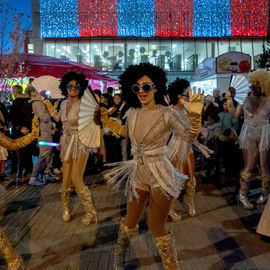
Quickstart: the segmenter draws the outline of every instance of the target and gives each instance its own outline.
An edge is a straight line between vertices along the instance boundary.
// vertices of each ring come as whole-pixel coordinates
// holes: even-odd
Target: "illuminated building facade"
[[[163,68],[174,77],[186,74],[191,77],[199,63],[204,59],[210,57],[215,57],[229,51],[238,51],[251,55],[253,69],[256,63],[256,57],[262,53],[262,46],[266,41],[268,31],[269,1],[265,0],[138,0],[40,0],[40,37],[44,40],[43,53],[49,56],[81,62],[108,71],[113,75],[119,74],[129,65],[144,62],[150,62]]]

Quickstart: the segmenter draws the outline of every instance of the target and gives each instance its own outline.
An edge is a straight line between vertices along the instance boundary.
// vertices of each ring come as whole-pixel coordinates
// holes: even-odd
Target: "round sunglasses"
[[[80,85],[77,85],[67,84],[67,88],[70,89],[74,88],[75,90],[80,91],[81,88]]]
[[[138,94],[141,88],[144,92],[150,92],[153,88],[154,90],[155,86],[154,84],[144,83],[144,84],[140,86],[141,85],[137,84],[132,85],[132,89],[131,87],[133,93]]]

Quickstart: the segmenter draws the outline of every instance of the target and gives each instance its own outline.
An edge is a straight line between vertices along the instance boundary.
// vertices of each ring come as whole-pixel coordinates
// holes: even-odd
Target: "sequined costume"
[[[196,138],[194,142],[183,140],[182,136],[177,136],[173,135],[169,142],[168,147],[168,151],[169,159],[176,168],[182,173],[188,176],[188,179],[185,183],[185,189],[186,193],[184,197],[184,201],[187,207],[188,214],[193,217],[195,214],[194,200],[196,187],[195,170],[195,164],[193,151],[192,146],[193,145],[203,153],[207,158],[213,152],[205,146],[199,143]],[[177,105],[172,108],[176,113],[177,119],[182,125],[188,129],[190,125],[189,113],[184,106],[181,108]],[[170,216],[173,221],[177,221],[182,218],[176,214],[172,208]],[[178,150],[181,149],[181,151]]]
[[[258,152],[266,151],[270,149],[270,125],[269,121],[270,113],[270,97],[265,98],[265,102],[262,102],[257,111],[253,113],[250,108],[250,100],[253,97],[247,97],[243,104],[244,116],[244,121],[239,137],[239,143],[241,149],[248,149],[251,145],[258,144]]]
[[[239,196],[241,204],[247,209],[252,209],[254,208],[253,204],[249,202],[246,195],[249,187],[249,183],[251,180],[253,171],[257,163],[256,155],[260,156],[259,157],[261,172],[262,190],[262,194],[257,201],[258,204],[265,202],[269,193],[270,175],[270,125],[269,121],[270,113],[270,97],[263,96],[259,98],[250,96],[245,99],[243,106],[244,114],[244,121],[239,138],[240,148],[243,150],[245,163],[245,167],[240,175],[240,192]],[[257,108],[253,110],[254,99],[259,104]]]
[[[70,221],[70,208],[69,210],[70,195],[73,185],[82,201],[86,214],[82,221],[85,225],[89,225],[94,222],[97,222],[97,214],[95,208],[94,208],[90,191],[83,181],[83,176],[89,153],[90,149],[83,145],[80,141],[78,135],[78,123],[80,100],[80,98],[73,102],[68,99],[62,102],[59,112],[58,113],[48,100],[44,101],[49,111],[55,120],[63,122],[63,134],[60,140],[61,148],[61,154],[60,154],[63,164],[63,179],[61,189],[61,195],[63,207],[63,220],[66,222]]]
[[[166,144],[173,129],[175,136],[180,136],[187,146],[189,138],[189,131],[177,119],[176,113],[172,108],[159,106],[154,110],[130,109],[127,115],[127,119],[126,126],[128,131],[128,135],[131,141],[131,151],[134,159],[117,163],[116,167],[105,173],[105,178],[109,178],[109,183],[113,183],[117,182],[116,187],[118,187],[124,179],[128,178],[126,186],[126,194],[130,200],[134,196],[138,199],[137,189],[149,191],[156,189],[160,189],[165,193],[172,197],[177,198],[187,177],[176,170],[168,159],[167,149]],[[187,148],[179,148],[179,153],[185,152]]]

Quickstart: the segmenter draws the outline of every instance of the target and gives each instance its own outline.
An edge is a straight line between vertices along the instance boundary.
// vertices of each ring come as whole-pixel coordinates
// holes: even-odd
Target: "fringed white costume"
[[[158,105],[155,110],[132,109],[128,110],[126,125],[131,142],[133,158],[132,160],[120,162],[116,164],[111,164],[117,166],[105,173],[105,178],[109,178],[109,183],[116,183],[117,188],[123,180],[127,178],[126,193],[130,199],[134,196],[138,199],[137,189],[149,191],[160,188],[164,193],[177,198],[187,177],[176,170],[167,157],[171,154],[167,150],[166,144],[172,131],[174,132],[175,142],[177,139],[182,142],[176,145],[170,150],[181,155],[185,156],[187,151],[187,145],[189,145],[189,130],[181,122],[177,120],[177,115],[175,110],[169,107]]]

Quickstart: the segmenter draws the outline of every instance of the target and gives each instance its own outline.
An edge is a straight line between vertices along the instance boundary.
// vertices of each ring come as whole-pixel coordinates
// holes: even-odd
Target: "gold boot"
[[[131,236],[137,232],[139,227],[137,224],[134,228],[128,228],[124,223],[124,219],[122,219],[120,223],[119,231],[118,235],[118,239],[117,244],[114,250],[114,270],[118,270],[123,269],[124,265],[124,263],[125,255],[129,245]]]
[[[22,257],[16,253],[7,237],[1,228],[0,229],[0,249],[8,265],[8,269],[11,270],[22,270],[24,269],[24,265]]]
[[[252,174],[250,173],[246,173],[243,171],[241,171],[240,176],[240,184],[239,197],[239,201],[244,208],[250,210],[254,208],[254,205],[248,201],[247,193],[249,188],[249,183],[252,177]]]
[[[173,236],[172,233],[168,233],[170,234],[164,236],[154,237],[154,241],[158,249],[160,256],[161,256],[163,265],[165,270],[180,270],[180,267],[177,258],[177,254]]]
[[[262,187],[262,193],[259,197],[256,202],[258,204],[263,204],[267,201],[269,194],[270,175],[261,174],[263,175],[261,175]]]
[[[69,206],[70,200],[70,193],[72,192],[68,191],[61,191],[61,197],[62,201],[63,213],[62,217],[64,222],[69,222],[71,218],[70,210]]]
[[[177,222],[181,220],[182,220],[182,219],[181,215],[177,214],[175,210],[171,209],[168,216],[169,221],[173,222]]]
[[[82,220],[81,221],[83,224],[88,225],[92,224],[93,223],[97,223],[97,213],[95,208],[93,204],[92,197],[90,191],[86,185],[82,190],[77,190],[77,192],[80,197],[84,207],[86,214]]]
[[[195,216],[196,214],[194,203],[195,192],[196,186],[196,180],[194,176],[192,181],[187,180],[186,185],[186,194],[185,194],[183,199],[185,203],[187,210],[189,216]]]

